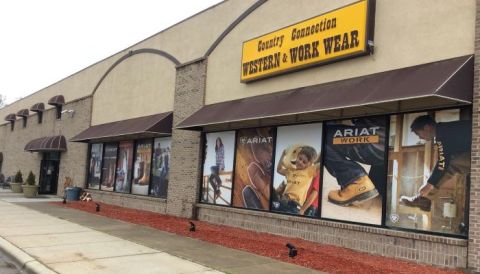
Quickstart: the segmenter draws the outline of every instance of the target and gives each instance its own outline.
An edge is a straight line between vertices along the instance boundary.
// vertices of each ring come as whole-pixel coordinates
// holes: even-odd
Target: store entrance
[[[59,173],[60,153],[58,152],[44,152],[40,167],[39,186],[39,194],[57,194],[58,178]]]

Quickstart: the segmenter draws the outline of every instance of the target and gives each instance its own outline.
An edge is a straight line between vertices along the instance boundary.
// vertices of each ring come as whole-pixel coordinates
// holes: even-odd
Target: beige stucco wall
[[[353,2],[353,0],[325,1],[305,0],[269,0],[238,25],[220,44],[208,59],[206,104],[208,104],[269,93],[375,73],[474,53],[475,0],[440,1],[436,0],[377,0],[375,24],[375,52],[373,56],[367,56],[308,69],[247,84],[240,83],[240,73],[242,42],[326,12]]]
[[[135,50],[145,48],[152,48],[162,50],[172,55],[182,63],[187,62],[202,57],[213,43],[227,27],[257,0],[230,0],[221,3],[169,28],[158,33],[130,47],[57,82],[0,110],[0,124],[6,123],[3,119],[8,113],[15,113],[19,110],[25,108],[29,108],[34,104],[40,102],[44,102],[47,108],[51,108],[47,103],[48,99],[59,94],[63,94],[68,102],[69,101],[92,94],[94,88],[102,76],[112,64],[131,50]],[[137,79],[138,73],[132,76]],[[48,63],[44,66],[48,69]],[[171,89],[173,97],[173,86]]]
[[[175,65],[171,61],[160,55],[148,53],[143,53],[134,55],[126,59],[114,68],[103,81],[93,96],[92,121],[92,125],[100,124],[133,118],[165,112],[173,110],[173,97],[175,85]]]

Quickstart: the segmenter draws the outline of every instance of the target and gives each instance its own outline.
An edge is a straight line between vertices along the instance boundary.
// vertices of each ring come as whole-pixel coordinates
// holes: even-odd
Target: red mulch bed
[[[452,273],[465,273],[460,271],[441,269],[400,260],[367,254],[339,247],[311,242],[296,238],[291,238],[230,227],[212,224],[200,221],[194,221],[196,225],[196,232],[189,232],[188,219],[181,218],[145,211],[127,208],[101,203],[101,212],[95,213],[95,202],[70,202],[66,205],[59,202],[52,202],[52,204],[76,209],[136,224],[143,225],[184,236],[199,239],[231,248],[242,250],[286,262],[330,273]],[[288,250],[285,246],[287,242],[295,245],[298,251],[298,256],[294,258],[288,258]]]

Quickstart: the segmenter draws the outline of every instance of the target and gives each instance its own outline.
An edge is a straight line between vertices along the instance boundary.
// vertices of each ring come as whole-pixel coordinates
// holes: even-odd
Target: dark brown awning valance
[[[65,137],[63,135],[60,135],[56,136],[52,136],[35,139],[26,144],[25,148],[23,149],[26,151],[34,152],[51,151],[65,151],[67,150],[66,141]]]
[[[18,111],[16,115],[20,117],[28,117],[29,115],[29,110],[27,109],[20,109],[22,110]]]
[[[30,109],[30,111],[35,112],[43,112],[45,109],[44,103],[37,103],[33,105]]]
[[[5,118],[5,121],[10,121],[8,122],[15,121],[16,119],[16,115],[14,113],[10,113],[12,114],[8,114]]]
[[[405,68],[339,81],[280,92],[231,101],[207,105],[182,121],[176,128],[182,129],[201,130],[205,128],[226,127],[234,127],[261,120],[266,123],[286,123],[310,119],[335,119],[341,116],[350,117],[424,109],[471,104],[473,93],[473,56],[465,56],[406,68]]]
[[[55,96],[50,99],[49,99],[48,103],[49,105],[58,106],[63,106],[65,104],[65,100],[63,95],[58,95],[56,96]]]
[[[170,136],[172,131],[173,112],[167,112],[159,114],[147,116],[109,123],[92,126],[71,139],[72,142],[84,142],[108,140],[116,140],[134,138],[144,138],[164,136]]]

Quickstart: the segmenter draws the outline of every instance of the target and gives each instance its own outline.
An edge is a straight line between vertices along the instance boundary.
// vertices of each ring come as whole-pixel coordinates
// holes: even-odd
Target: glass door
[[[39,194],[57,194],[58,178],[59,170],[60,156],[58,152],[52,153],[44,153],[40,168],[39,187]]]

